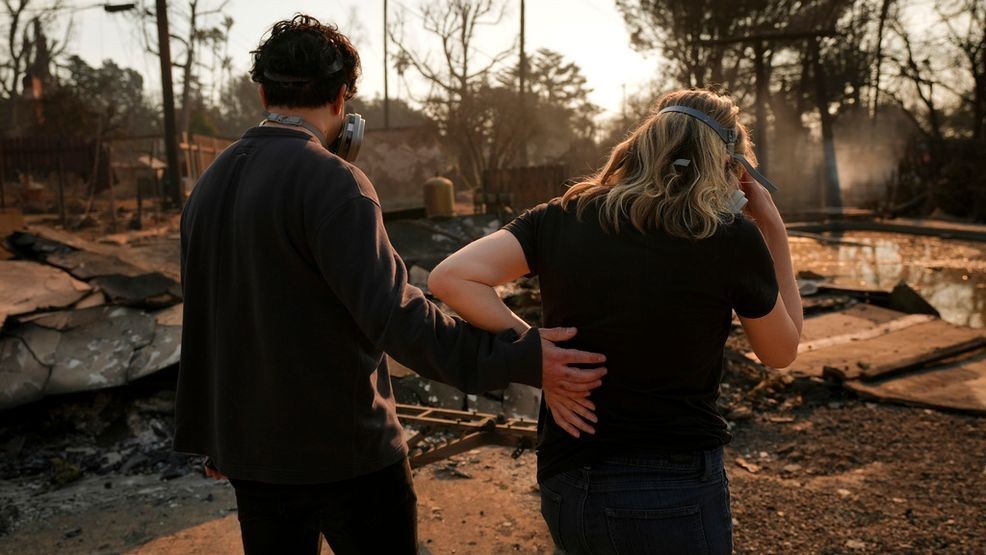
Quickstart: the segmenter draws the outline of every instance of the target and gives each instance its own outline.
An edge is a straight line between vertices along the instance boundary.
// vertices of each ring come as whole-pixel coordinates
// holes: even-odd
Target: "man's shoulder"
[[[342,200],[363,197],[379,205],[379,199],[377,193],[370,180],[360,168],[345,160],[314,142],[306,143],[305,163],[310,166],[306,172],[309,178],[304,180],[304,186],[320,196],[327,193]]]

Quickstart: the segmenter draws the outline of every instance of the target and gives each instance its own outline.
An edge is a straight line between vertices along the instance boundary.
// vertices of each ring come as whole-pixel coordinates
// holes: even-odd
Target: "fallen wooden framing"
[[[792,365],[781,371],[794,378],[823,379],[835,381],[863,396],[908,404],[983,414],[986,410],[986,331],[950,324],[931,314],[927,314],[924,300],[903,284],[892,293],[850,288],[834,288],[836,292],[882,305],[858,303],[806,318],[798,357]],[[742,356],[731,355],[732,360],[756,364],[758,360],[752,352]],[[910,313],[884,308],[892,303],[908,307]],[[956,363],[956,357],[979,360],[975,363]],[[896,294],[897,303],[889,302]]]
[[[864,397],[888,400],[908,405],[967,412],[986,416],[986,358],[980,355],[971,360],[918,371],[875,382],[857,380],[847,381],[842,385]]]
[[[408,424],[431,429],[440,429],[464,432],[460,437],[436,448],[430,449],[410,459],[411,468],[418,468],[462,453],[486,445],[496,445],[526,449],[534,446],[537,436],[536,422],[521,419],[507,418],[498,415],[427,407],[415,405],[397,404],[397,414],[403,425]],[[424,434],[419,434],[408,440],[409,447],[416,447],[425,438]]]
[[[841,219],[822,222],[803,222],[791,223],[787,225],[788,232],[811,233],[852,231],[869,231],[899,233],[976,241],[986,241],[986,226],[981,225],[931,220],[901,219]]]

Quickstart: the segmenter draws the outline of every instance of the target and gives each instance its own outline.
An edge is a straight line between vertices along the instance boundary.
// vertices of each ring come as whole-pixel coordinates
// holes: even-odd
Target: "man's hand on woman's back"
[[[591,391],[602,384],[601,378],[608,372],[602,365],[607,358],[603,355],[558,347],[555,343],[571,340],[576,334],[576,328],[547,328],[539,330],[542,348],[542,385],[545,401],[555,422],[563,429],[574,437],[579,437],[582,431],[592,434],[595,430],[589,422],[594,423],[598,421],[594,413],[595,406],[588,398]],[[592,369],[575,368],[574,364],[585,364],[600,365]]]

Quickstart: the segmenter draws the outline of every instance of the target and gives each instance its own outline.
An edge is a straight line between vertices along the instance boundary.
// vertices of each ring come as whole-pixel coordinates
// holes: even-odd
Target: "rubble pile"
[[[27,232],[16,232],[6,238],[5,248],[14,255],[14,259],[0,260],[0,387],[0,410],[22,405],[50,395],[118,386],[176,364],[180,356],[181,296],[179,283],[158,271],[149,271],[112,255],[86,250]]]
[[[20,518],[32,518],[28,512],[37,509],[27,500],[32,496],[63,488],[84,478],[106,477],[105,488],[112,488],[118,476],[155,475],[164,481],[201,471],[201,459],[175,453],[172,448],[174,429],[174,392],[168,388],[168,381],[174,379],[174,372],[164,372],[159,381],[143,382],[136,386],[49,398],[0,413],[0,481],[18,485],[9,491],[20,495],[20,500],[0,498],[0,507],[15,507],[15,514],[0,515],[0,536]]]

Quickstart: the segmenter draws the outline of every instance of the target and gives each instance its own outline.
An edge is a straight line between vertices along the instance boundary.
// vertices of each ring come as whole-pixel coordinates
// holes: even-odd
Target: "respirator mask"
[[[333,141],[329,142],[323,133],[313,125],[299,116],[288,116],[267,111],[264,115],[265,119],[261,121],[260,125],[269,122],[304,128],[313,134],[326,149],[349,162],[353,162],[357,159],[364,137],[366,124],[365,120],[360,114],[352,113],[346,114],[340,133]],[[314,80],[309,77],[299,77],[281,74],[266,70],[264,74],[264,79],[282,86],[293,87],[306,86]],[[342,61],[338,60],[326,69],[325,75],[330,75],[343,69]]]
[[[714,130],[726,144],[727,150],[731,158],[737,161],[744,167],[751,177],[772,193],[777,192],[778,188],[770,182],[767,178],[754,168],[745,157],[735,152],[735,144],[738,139],[738,133],[735,128],[726,128],[713,118],[699,110],[684,106],[674,105],[663,108],[658,114],[669,112],[681,113],[700,120]],[[729,210],[734,213],[739,213],[748,201],[742,190],[737,189],[733,193],[729,203]],[[692,161],[685,159],[677,159],[671,164],[675,166],[688,167]]]
[[[349,162],[353,162],[357,159],[364,137],[366,122],[364,118],[359,114],[354,113],[346,114],[342,127],[338,136],[330,144],[322,132],[299,116],[287,116],[275,113],[265,112],[265,119],[261,122],[261,126],[268,121],[286,125],[301,127],[312,133],[326,149]]]

